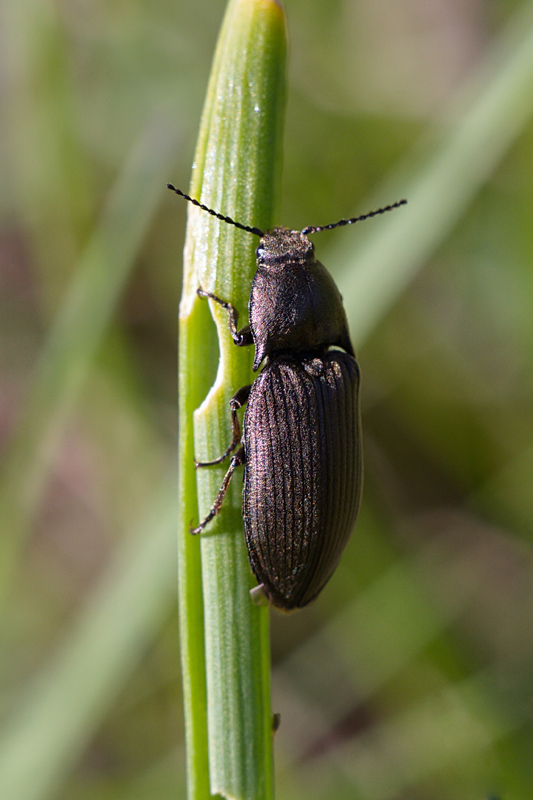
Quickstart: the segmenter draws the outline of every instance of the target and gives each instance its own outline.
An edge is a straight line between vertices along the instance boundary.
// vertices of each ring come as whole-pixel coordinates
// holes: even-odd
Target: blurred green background
[[[394,4],[380,0],[287,0],[290,52],[284,179],[278,221],[297,228],[334,221],[408,195],[413,204],[396,212],[396,225],[415,220],[425,178],[441,157],[441,174],[452,176],[453,187],[429,204],[424,224],[403,244],[404,278],[376,269],[371,301],[356,288],[358,243],[371,235],[378,248],[382,219],[315,237],[318,255],[338,279],[348,308],[362,372],[366,465],[363,515],[338,571],[315,605],[293,616],[272,615],[274,709],[283,716],[275,741],[278,795],[285,800],[485,800],[527,800],[533,796],[533,584],[532,580],[533,358],[533,70],[519,64],[514,94],[497,82],[533,27],[532,3],[445,0]],[[0,437],[3,465],[0,499],[0,797],[4,800],[164,800],[185,795],[175,576],[176,333],[186,206],[165,190],[167,179],[186,190],[204,93],[224,4],[222,0],[86,2],[71,0],[4,0],[0,14],[1,167],[0,222]],[[455,175],[451,154],[454,131],[464,131],[479,98],[490,98],[468,161]]]

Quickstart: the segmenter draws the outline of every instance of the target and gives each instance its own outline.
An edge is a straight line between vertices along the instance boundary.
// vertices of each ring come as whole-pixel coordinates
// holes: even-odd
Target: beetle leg
[[[232,458],[228,469],[224,477],[223,481],[216,498],[208,514],[199,524],[196,528],[191,528],[191,534],[199,534],[205,527],[219,512],[233,474],[236,468],[244,464],[245,460],[244,448],[241,447]]]
[[[248,346],[253,344],[253,339],[249,325],[244,326],[241,330],[237,330],[238,312],[236,308],[230,303],[223,300],[217,296],[198,287],[197,293],[200,297],[209,298],[216,302],[228,311],[228,321],[230,333],[234,342],[238,346]]]
[[[265,584],[260,584],[250,589],[250,595],[253,603],[257,606],[264,606],[268,605],[269,601],[269,596],[264,585]]]
[[[237,414],[237,410],[241,408],[247,401],[251,390],[251,385],[247,385],[238,390],[234,396],[230,401],[231,416],[233,433],[231,443],[221,456],[213,460],[205,462],[195,461],[195,468],[205,467],[222,463],[231,453],[241,441],[241,435],[239,421]]]

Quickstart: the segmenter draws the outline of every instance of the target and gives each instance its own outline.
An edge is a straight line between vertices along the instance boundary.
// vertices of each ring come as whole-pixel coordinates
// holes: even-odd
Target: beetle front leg
[[[196,293],[201,297],[212,299],[228,311],[228,321],[230,333],[234,342],[238,346],[248,346],[254,344],[249,324],[245,326],[240,330],[237,329],[238,317],[238,310],[230,303],[223,300],[214,294],[198,288]]]
[[[191,534],[199,534],[206,526],[219,512],[235,469],[245,463],[245,457],[244,448],[241,447],[239,451],[232,457],[229,467],[224,477],[223,481],[216,498],[207,516],[201,521],[197,527],[190,530]]]

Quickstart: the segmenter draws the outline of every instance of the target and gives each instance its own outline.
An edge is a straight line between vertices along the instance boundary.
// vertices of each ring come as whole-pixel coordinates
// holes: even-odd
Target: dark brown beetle
[[[235,221],[212,210],[170,185],[170,189],[217,218],[260,237],[256,253],[257,265],[249,300],[249,325],[237,330],[238,314],[233,305],[199,288],[198,295],[214,300],[228,310],[230,335],[237,346],[255,345],[254,372],[266,358],[264,368],[254,383],[239,390],[230,402],[233,431],[232,442],[222,456],[210,462],[195,462],[198,468],[222,462],[241,444],[231,461],[220,490],[208,516],[191,532],[199,534],[219,511],[235,468],[244,464],[243,514],[245,535],[251,567],[259,583],[253,594],[266,596],[271,603],[285,611],[305,606],[319,594],[335,569],[356,522],[362,490],[362,443],[359,406],[359,369],[351,343],[342,298],[330,274],[317,259],[307,234],[357,222],[405,204],[404,200],[362,216],[319,227],[309,227],[300,232],[280,227],[268,232]],[[242,439],[236,411],[246,403]],[[341,347],[345,352],[328,348]]]

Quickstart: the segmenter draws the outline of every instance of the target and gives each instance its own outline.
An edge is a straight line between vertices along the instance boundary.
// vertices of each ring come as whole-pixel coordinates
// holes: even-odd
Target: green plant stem
[[[221,514],[199,538],[190,536],[189,526],[207,513],[221,484],[227,464],[198,471],[198,498],[194,470],[194,456],[205,461],[223,453],[232,435],[228,402],[237,389],[251,382],[251,352],[236,349],[228,332],[227,313],[218,307],[210,309],[216,324],[215,332],[207,302],[196,295],[198,285],[237,305],[243,319],[254,268],[256,239],[191,206],[186,240],[184,286],[180,311],[180,530],[179,553],[180,621],[186,727],[189,798],[195,800],[217,793],[231,798],[269,799],[273,796],[268,609],[253,606],[248,591],[254,583],[248,564],[242,529],[240,480],[231,485]],[[281,6],[273,0],[230,0],[215,55],[196,152],[191,195],[207,205],[244,223],[266,229],[270,228],[280,169],[280,148],[284,113],[285,21]]]

